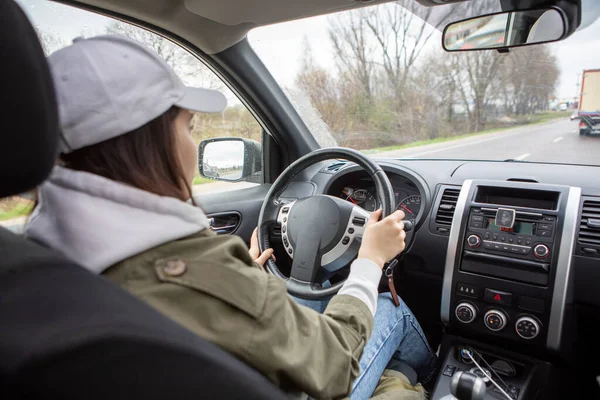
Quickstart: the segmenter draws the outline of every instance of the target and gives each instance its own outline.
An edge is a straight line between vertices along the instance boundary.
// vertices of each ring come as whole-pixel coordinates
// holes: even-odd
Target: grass
[[[15,198],[11,198],[3,200],[4,203],[0,203],[0,221],[3,221],[12,219],[30,214],[33,209],[34,203],[31,201],[26,199],[14,197]]]
[[[208,183],[214,183],[215,181],[215,180],[207,178],[202,177],[198,175],[197,174],[194,178],[193,183],[192,183],[194,186]]]
[[[565,118],[568,114],[564,112],[550,112],[546,113],[533,115],[528,119],[510,126],[497,128],[476,132],[447,137],[441,137],[433,139],[418,141],[400,145],[381,147],[365,150],[363,150],[364,153],[369,154],[395,150],[399,150],[404,149],[445,142],[486,134],[495,133],[525,125],[538,124],[560,118]]]

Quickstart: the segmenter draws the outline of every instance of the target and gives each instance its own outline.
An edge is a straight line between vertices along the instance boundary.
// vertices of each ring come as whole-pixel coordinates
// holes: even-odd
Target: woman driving
[[[287,294],[285,283],[260,267],[273,254],[271,248],[260,255],[254,234],[250,251],[239,236],[217,235],[208,228],[208,218],[192,198],[191,184],[197,167],[197,150],[190,131],[193,112],[220,112],[226,108],[226,99],[220,92],[184,86],[172,69],[151,50],[128,38],[112,35],[79,40],[48,57],[58,97],[62,132],[61,157],[49,180],[39,188],[38,203],[26,226],[26,236],[61,252],[95,274],[105,276],[187,328],[245,361],[288,392],[303,391],[316,398],[376,398],[424,399],[422,384],[412,384],[406,364],[417,372],[419,382],[428,382],[434,374],[436,360],[414,315],[403,302],[396,308],[389,294],[377,294],[383,265],[404,250],[403,212],[397,211],[380,221],[381,211],[374,212],[367,224],[357,259],[352,263],[347,281],[320,313],[308,307],[318,308],[319,302],[300,304]]]

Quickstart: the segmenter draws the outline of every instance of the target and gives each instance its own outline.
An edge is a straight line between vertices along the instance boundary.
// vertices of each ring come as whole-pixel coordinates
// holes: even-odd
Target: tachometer
[[[400,201],[397,208],[403,211],[406,215],[406,219],[412,220],[416,219],[421,207],[421,195],[412,195]]]
[[[377,207],[377,202],[375,196],[365,189],[353,189],[349,187],[345,187],[342,191],[342,197],[351,202],[361,207],[370,212],[375,211]]]

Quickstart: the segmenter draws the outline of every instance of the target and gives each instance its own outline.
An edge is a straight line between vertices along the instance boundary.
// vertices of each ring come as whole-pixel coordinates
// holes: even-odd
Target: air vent
[[[451,225],[458,198],[461,189],[448,189],[450,188],[444,190],[441,200],[439,204],[435,220],[436,223],[440,225],[444,225],[448,226]]]
[[[321,170],[321,172],[328,173],[335,173],[342,169],[347,163],[346,161],[336,161],[331,164],[325,167]]]
[[[583,244],[596,245],[600,245],[600,201],[593,201],[585,200],[583,205],[580,223],[579,238],[579,242]]]

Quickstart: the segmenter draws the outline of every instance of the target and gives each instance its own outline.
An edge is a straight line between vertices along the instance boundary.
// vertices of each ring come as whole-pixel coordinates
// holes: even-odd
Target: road
[[[528,161],[540,161],[562,163],[571,163],[600,165],[600,137],[580,137],[578,133],[578,121],[571,121],[566,118],[539,124],[514,128],[494,133],[473,136],[468,138],[405,149],[374,153],[369,155],[380,157],[431,158],[476,159],[481,160],[497,160],[512,159]]]

